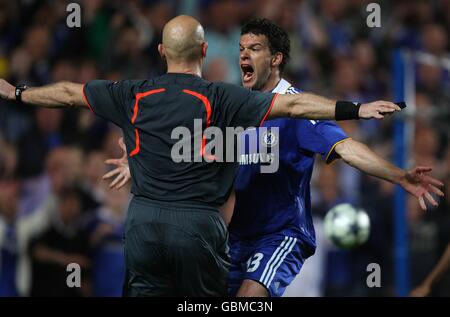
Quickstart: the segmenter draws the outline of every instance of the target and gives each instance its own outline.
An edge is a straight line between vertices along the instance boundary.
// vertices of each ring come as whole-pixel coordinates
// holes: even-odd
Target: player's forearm
[[[450,265],[450,244],[449,244],[446,249],[443,255],[439,261],[438,263],[427,277],[423,283],[431,287],[434,283],[436,283],[445,272],[445,271],[449,269]]]
[[[395,166],[381,157],[365,145],[365,144],[350,139],[337,145],[335,149],[336,153],[348,164],[367,174],[374,176],[393,183],[400,184],[405,176],[405,171]]]
[[[379,101],[363,104],[357,104],[347,101],[335,101],[316,95],[307,93],[292,95],[277,95],[272,105],[267,119],[272,119],[282,117],[300,118],[318,120],[344,120],[367,119],[382,119],[387,114],[402,110],[399,106],[391,102],[385,101]]]
[[[73,107],[88,108],[87,102],[85,100],[83,94],[83,85],[69,82],[61,82],[41,87],[33,88],[28,89],[22,93],[22,102],[39,107],[56,108]]]

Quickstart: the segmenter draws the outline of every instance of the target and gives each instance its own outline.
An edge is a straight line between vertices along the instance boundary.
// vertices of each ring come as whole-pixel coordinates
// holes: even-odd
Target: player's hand
[[[429,295],[431,291],[431,287],[430,286],[426,284],[422,284],[414,289],[410,292],[410,297],[425,297]]]
[[[118,142],[120,147],[123,151],[123,156],[118,159],[109,159],[105,161],[106,164],[115,165],[116,167],[115,169],[108,173],[103,176],[103,179],[106,180],[115,176],[115,179],[111,183],[109,187],[112,189],[119,189],[126,185],[126,183],[131,180],[131,176],[128,163],[127,154],[126,148],[122,138],[120,138]]]
[[[376,101],[370,103],[362,104],[359,109],[359,117],[362,119],[373,119],[371,118],[379,119],[383,119],[385,115],[394,113],[396,111],[401,111],[401,108],[397,105],[391,102],[385,101]]]
[[[414,196],[418,198],[420,206],[423,210],[427,209],[425,201],[426,200],[434,206],[437,206],[438,204],[431,194],[433,193],[439,196],[444,196],[444,193],[437,187],[442,187],[444,184],[440,181],[428,175],[433,169],[429,167],[417,167],[406,172],[403,179],[400,183],[403,188],[408,192]]]
[[[0,79],[0,97],[1,99],[10,100],[15,100],[15,87],[3,79]]]

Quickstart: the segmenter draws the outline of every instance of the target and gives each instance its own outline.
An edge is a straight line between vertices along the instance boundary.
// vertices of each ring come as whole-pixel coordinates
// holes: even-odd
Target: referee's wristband
[[[361,104],[359,103],[355,103],[347,101],[338,101],[336,102],[335,113],[335,119],[336,121],[347,120],[354,120],[359,119],[359,111]]]
[[[15,98],[16,102],[21,103],[22,103],[22,95],[23,91],[27,90],[28,88],[28,86],[23,84],[15,87]]]

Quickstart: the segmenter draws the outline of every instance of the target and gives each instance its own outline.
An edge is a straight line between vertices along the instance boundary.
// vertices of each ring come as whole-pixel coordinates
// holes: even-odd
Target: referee
[[[343,120],[365,118],[383,118],[384,114],[401,110],[398,106],[389,102],[380,101],[362,105],[349,102],[338,102],[311,94],[281,95],[251,91],[234,85],[207,82],[201,78],[201,71],[208,45],[205,41],[203,28],[193,17],[179,16],[167,23],[163,31],[163,42],[158,49],[160,54],[167,62],[168,72],[164,75],[155,79],[113,81],[95,80],[82,85],[74,83],[62,82],[38,88],[31,88],[21,85],[15,87],[4,80],[0,79],[0,96],[4,99],[49,108],[74,107],[89,109],[99,116],[118,125],[122,129],[128,153],[131,173],[133,198],[128,211],[125,233],[126,276],[124,290],[125,296],[226,296],[226,284],[229,262],[227,251],[227,229],[217,210],[226,202],[230,194],[238,163],[197,161],[187,162],[175,162],[170,154],[177,140],[172,139],[173,130],[178,127],[187,128],[195,141],[195,120],[202,122],[202,132],[209,127],[216,127],[224,131],[226,127],[258,127],[267,119],[282,117]],[[200,155],[203,155],[206,139],[202,138]],[[193,146],[191,157],[199,155]]]

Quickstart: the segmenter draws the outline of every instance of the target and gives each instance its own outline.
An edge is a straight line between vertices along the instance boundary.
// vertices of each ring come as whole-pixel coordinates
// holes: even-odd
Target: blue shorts
[[[231,236],[229,240],[230,249],[229,253],[231,261],[231,266],[228,278],[228,292],[229,296],[235,296],[244,280],[247,279],[255,281],[261,284],[268,290],[269,296],[274,297],[280,297],[288,286],[299,272],[305,260],[311,254],[302,251],[302,240],[296,236],[272,235],[260,239],[250,240],[240,240],[235,237]]]

